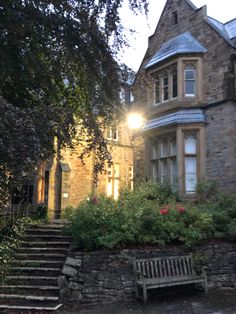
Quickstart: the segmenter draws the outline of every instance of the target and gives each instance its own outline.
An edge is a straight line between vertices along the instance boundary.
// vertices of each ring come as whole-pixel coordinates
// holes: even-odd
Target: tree
[[[55,153],[54,138],[57,137],[60,148],[66,146],[72,148],[86,140],[86,146],[81,158],[91,150],[95,150],[97,154],[97,160],[96,171],[101,171],[103,167],[103,161],[110,158],[102,132],[103,124],[119,112],[119,105],[118,92],[121,82],[120,67],[116,60],[116,56],[124,41],[119,14],[119,10],[125,0],[0,0],[0,97],[0,194],[2,195],[21,183],[22,172],[32,172],[41,160],[46,160]],[[147,11],[147,0],[129,0],[130,8],[135,11]]]

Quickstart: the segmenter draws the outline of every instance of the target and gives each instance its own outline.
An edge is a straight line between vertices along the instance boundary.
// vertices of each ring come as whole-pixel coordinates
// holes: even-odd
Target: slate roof
[[[179,35],[164,43],[161,47],[155,54],[148,62],[145,66],[145,70],[146,69],[172,56],[183,53],[200,53],[208,51],[188,32],[184,33]]]
[[[224,37],[227,41],[229,41],[234,38],[236,37],[236,18],[224,24],[210,17],[206,17],[208,18],[208,22]]]
[[[184,109],[173,113],[167,114],[163,116],[153,119],[150,120],[146,122],[143,128],[143,132],[148,131],[159,128],[171,125],[182,124],[203,123],[207,122],[206,121],[206,117],[202,110],[200,109]]]

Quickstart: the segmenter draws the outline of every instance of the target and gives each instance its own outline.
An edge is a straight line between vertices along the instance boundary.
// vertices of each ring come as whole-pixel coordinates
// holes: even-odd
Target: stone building
[[[35,182],[31,184],[34,188],[32,200],[33,204],[43,204],[47,206],[48,214],[48,218],[60,218],[65,207],[70,206],[76,207],[83,200],[98,193],[102,193],[117,199],[121,187],[132,187],[133,181],[133,148],[129,131],[125,122],[107,128],[106,132],[106,136],[112,156],[112,166],[107,165],[104,172],[98,176],[98,181],[95,185],[94,178],[94,154],[92,151],[90,157],[86,158],[84,163],[78,158],[81,148],[77,147],[77,152],[71,153],[70,149],[62,151],[62,159],[59,160],[55,157],[53,161],[45,164],[42,164]]]
[[[148,40],[148,48],[136,77],[133,87],[135,106],[144,112],[146,119],[143,131],[145,145],[144,170],[146,177],[156,179],[163,183],[168,182],[174,190],[178,190],[185,196],[190,196],[195,193],[197,183],[203,179],[217,182],[222,189],[229,192],[236,192],[236,39],[236,18],[224,24],[208,16],[206,5],[198,9],[190,0],[167,0],[154,34]]]

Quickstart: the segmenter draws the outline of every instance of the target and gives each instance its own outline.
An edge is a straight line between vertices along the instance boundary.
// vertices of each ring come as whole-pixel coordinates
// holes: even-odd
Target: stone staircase
[[[12,265],[4,283],[0,288],[0,313],[44,313],[57,312],[62,305],[59,299],[58,276],[60,276],[62,267],[65,261],[68,249],[71,241],[70,237],[64,234],[63,229],[63,224],[54,224],[45,225],[34,225],[29,228],[22,244],[16,251]]]

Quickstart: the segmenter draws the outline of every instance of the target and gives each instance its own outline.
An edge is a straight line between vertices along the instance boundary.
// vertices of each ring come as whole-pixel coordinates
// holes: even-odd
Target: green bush
[[[79,247],[85,249],[112,248],[129,244],[159,244],[164,245],[168,243],[182,243],[190,247],[194,246],[202,240],[213,236],[215,232],[215,224],[213,218],[213,214],[209,211],[201,211],[195,206],[188,204],[184,205],[177,201],[177,197],[167,188],[151,182],[139,184],[133,191],[127,190],[122,191],[120,198],[116,201],[103,195],[97,196],[83,202],[76,208],[66,208],[66,217],[69,222],[68,228]]]
[[[13,225],[9,225],[9,227],[8,231],[0,243],[0,283],[3,281],[6,274],[10,265],[11,259],[12,261],[14,249],[18,247],[20,243],[24,233],[28,225],[32,223],[32,219],[24,217],[16,221]]]

